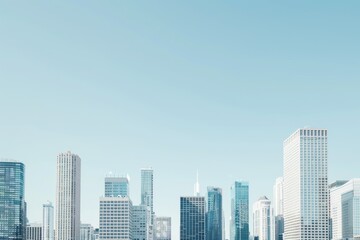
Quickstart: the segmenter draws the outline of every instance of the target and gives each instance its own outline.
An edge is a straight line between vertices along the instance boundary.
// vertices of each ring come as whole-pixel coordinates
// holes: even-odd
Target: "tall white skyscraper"
[[[323,129],[299,129],[284,141],[284,225],[284,236],[286,240],[327,240],[329,237],[329,199],[328,184],[327,141],[327,130]]]
[[[56,200],[56,207],[55,234],[56,240],[80,240],[80,196],[81,174],[81,158],[69,151],[65,153],[60,153],[57,158],[57,177]]]
[[[330,185],[330,216],[332,224],[332,240],[350,239],[354,239],[356,236],[360,236],[360,179],[356,178],[349,181],[338,181]]]
[[[272,224],[272,228],[273,240],[281,240],[284,232],[284,228],[283,209],[283,179],[284,178],[281,177],[277,178],[274,186],[273,187],[273,211]]]
[[[154,216],[155,216],[153,202],[154,193],[153,188],[153,169],[151,168],[144,168],[142,169],[141,170],[141,205],[144,205],[150,207],[151,215],[151,224],[150,228],[152,232],[153,230]]]
[[[258,240],[271,240],[271,202],[267,197],[263,196],[256,201],[253,206],[253,233],[254,237],[258,237]]]
[[[283,215],[283,177],[278,177],[276,180],[275,184],[273,187],[273,200],[274,216]]]
[[[46,204],[43,204],[43,225],[42,232],[43,240],[54,240],[54,208],[51,202],[47,202]]]
[[[100,209],[99,232],[99,239],[104,240],[108,239],[109,240],[115,239],[128,240],[133,240],[132,227],[132,203],[129,197],[125,196],[121,196],[117,197],[100,197]]]

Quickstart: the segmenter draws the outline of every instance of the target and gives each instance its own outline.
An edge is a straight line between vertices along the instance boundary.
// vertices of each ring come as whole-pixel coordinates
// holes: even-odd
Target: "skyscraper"
[[[141,169],[141,205],[145,205],[149,207],[150,207],[151,212],[152,216],[151,215],[152,220],[152,224],[153,222],[154,209],[153,204],[153,194],[154,196],[153,189],[153,169],[149,168],[145,169]]]
[[[205,228],[205,197],[195,196],[193,197],[180,197],[180,240],[205,240],[206,235]]]
[[[272,218],[273,224],[273,239],[276,240],[282,240],[282,238],[284,230],[283,209],[283,179],[284,178],[281,177],[277,178],[274,186],[273,187],[273,220]]]
[[[124,196],[128,196],[130,195],[129,190],[129,178],[127,177],[123,177],[107,176],[105,179],[105,197],[111,197]]]
[[[271,201],[265,196],[263,196],[256,201],[253,206],[253,235],[259,239],[257,240],[271,240]]]
[[[125,196],[121,196],[117,197],[100,197],[100,204],[99,235],[99,239],[103,240],[110,239],[133,240],[132,227],[132,203],[129,197]]]
[[[169,217],[156,217],[155,222],[155,232],[154,237],[155,235],[155,240],[171,240],[171,218]]]
[[[356,178],[349,181],[338,181],[335,183],[330,185],[330,216],[332,224],[332,239],[336,240],[347,239],[352,239],[360,235],[360,179]]]
[[[43,240],[54,240],[54,210],[53,206],[51,202],[47,202],[46,204],[43,204],[43,225],[42,232]]]
[[[81,174],[81,160],[79,156],[68,152],[59,154],[57,158],[57,177],[56,200],[56,218],[55,222],[56,226],[55,236],[57,240],[80,240],[80,196]]]
[[[240,181],[236,181],[231,188],[231,207],[230,238],[232,240],[249,240],[249,186],[248,182]]]
[[[323,129],[299,129],[284,141],[284,221],[285,225],[284,234],[285,239],[290,240],[303,240],[328,239],[329,231],[328,225],[329,217],[328,167],[327,160],[327,130]]]
[[[26,240],[43,240],[42,235],[42,225],[39,223],[31,223],[27,225],[26,230]]]
[[[148,206],[142,205],[137,205],[132,207],[132,230],[133,240],[152,240],[153,238],[151,230],[150,232],[151,216],[150,209]]]
[[[26,232],[26,212],[25,193],[24,189],[25,175],[25,168],[24,164],[16,161],[8,160],[1,160],[0,163],[0,239],[25,240]]]
[[[223,216],[222,203],[222,188],[208,187],[208,203],[207,201],[208,206],[207,210],[206,233],[206,239],[209,240],[221,240],[222,238],[222,233],[223,235],[222,228],[223,224],[222,223]]]

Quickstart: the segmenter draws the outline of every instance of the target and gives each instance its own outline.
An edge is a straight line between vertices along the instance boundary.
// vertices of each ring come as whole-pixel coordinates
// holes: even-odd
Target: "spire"
[[[196,182],[194,186],[194,195],[196,196],[200,196],[200,191],[199,176],[198,172],[197,170],[197,175]]]

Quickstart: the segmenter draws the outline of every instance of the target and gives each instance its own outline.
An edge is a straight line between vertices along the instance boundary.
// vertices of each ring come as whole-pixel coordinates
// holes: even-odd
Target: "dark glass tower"
[[[196,196],[194,197],[181,197],[180,200],[180,240],[205,240],[205,197]]]
[[[12,161],[0,161],[0,240],[25,240],[26,230],[26,205],[24,197],[24,181],[25,167],[23,163]]]
[[[231,240],[249,240],[249,186],[247,182],[235,181],[234,185],[231,188],[231,226],[230,224],[231,230]]]
[[[208,187],[208,209],[207,216],[206,239],[209,240],[221,240],[222,238],[222,188]]]

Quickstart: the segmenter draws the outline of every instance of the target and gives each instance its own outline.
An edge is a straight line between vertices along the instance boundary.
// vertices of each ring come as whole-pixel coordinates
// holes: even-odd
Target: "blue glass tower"
[[[231,231],[231,240],[249,240],[249,186],[248,182],[239,181],[235,181],[235,182],[231,188],[231,225],[230,223]]]
[[[206,231],[206,239],[209,240],[221,240],[222,238],[222,214],[223,210],[222,209],[222,188],[208,187],[208,210],[207,214]]]
[[[181,197],[180,200],[180,240],[205,240],[205,201],[205,197],[196,196],[194,197]]]
[[[0,161],[0,240],[26,240],[26,207],[24,191],[24,180],[25,168],[23,163],[12,161]]]
[[[125,196],[129,196],[129,181],[128,177],[106,177],[105,180],[105,197],[112,197]]]

